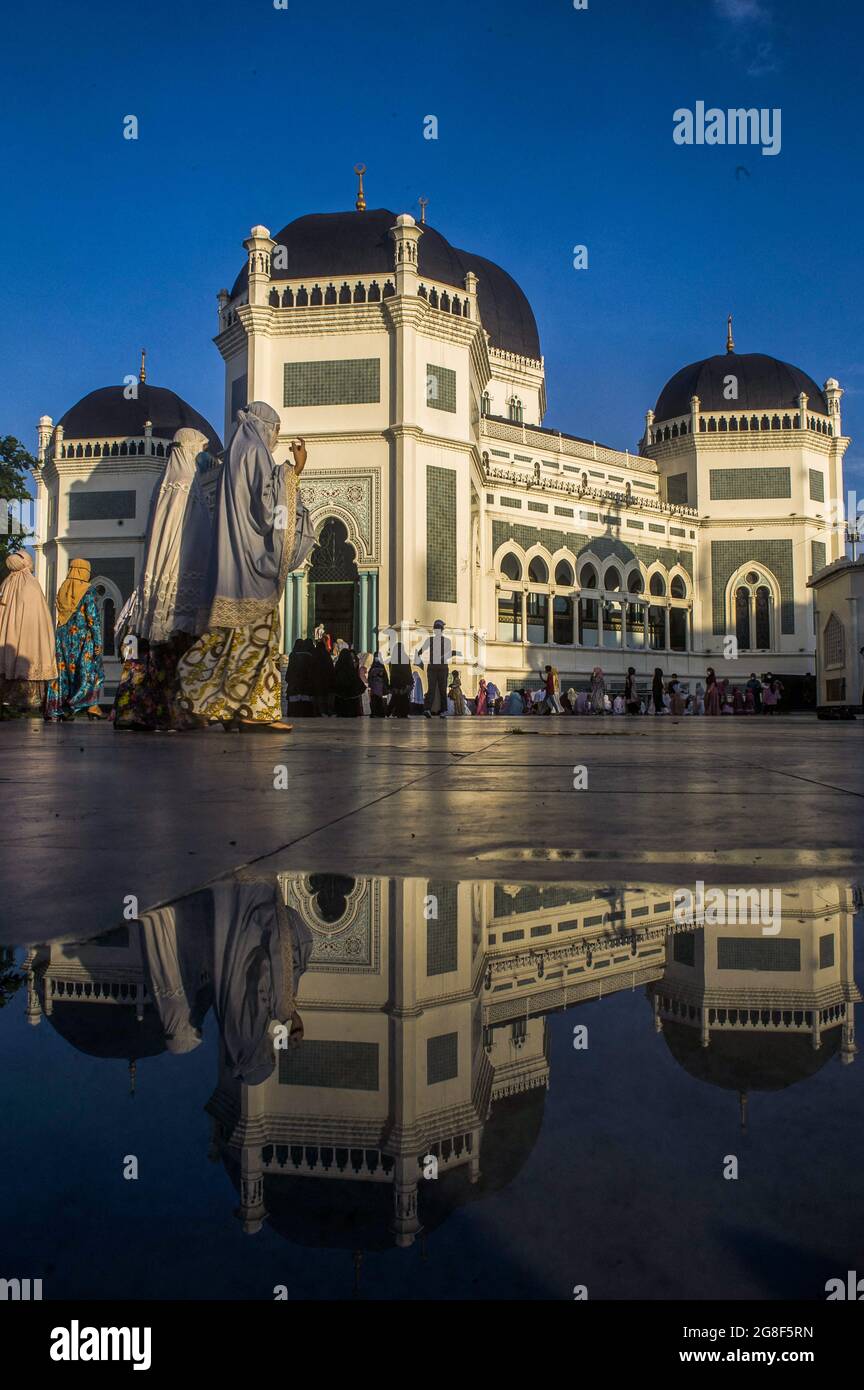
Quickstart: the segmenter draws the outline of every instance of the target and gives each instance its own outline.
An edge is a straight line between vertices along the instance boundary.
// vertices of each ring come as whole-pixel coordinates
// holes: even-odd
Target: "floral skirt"
[[[32,715],[37,716],[42,713],[45,699],[46,682],[0,677],[0,718],[7,716],[15,717]]]
[[[257,622],[232,628],[215,628],[199,638],[181,659],[178,669],[181,688],[180,705],[185,712],[211,720],[253,720],[257,722],[272,722],[281,718],[281,685],[279,623],[278,608],[270,616]]]
[[[179,661],[195,640],[190,634],[177,633],[166,642],[151,645],[148,651],[137,659],[125,661],[114,701],[114,728],[159,729],[181,729],[190,727],[193,722],[180,707],[178,700],[180,690],[177,670]]]

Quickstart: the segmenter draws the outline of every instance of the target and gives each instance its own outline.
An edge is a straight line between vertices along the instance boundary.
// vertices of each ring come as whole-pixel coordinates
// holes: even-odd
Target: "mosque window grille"
[[[517,509],[521,509],[522,505],[521,499],[502,496],[500,496],[500,505]]]
[[[644,530],[644,522],[632,519],[627,519],[627,526],[631,529]]]
[[[793,938],[768,938],[732,937],[722,936],[717,941],[717,969],[722,970],[792,973],[800,971],[800,940]]]
[[[523,423],[524,417],[524,410],[522,401],[518,397],[514,396],[507,401],[508,413],[508,419],[514,423]]]
[[[559,516],[573,518],[574,516],[574,510],[571,508],[555,506],[554,511],[554,515]]]
[[[831,932],[819,937],[819,968],[824,969],[833,967],[835,963],[834,936]]]
[[[826,625],[823,636],[823,648],[825,667],[841,667],[845,665],[845,631],[842,623],[836,614],[832,613]]]
[[[529,500],[528,503],[528,510],[536,512],[548,513],[549,509],[548,505],[543,503],[533,502]]]
[[[787,467],[709,469],[709,492],[711,501],[778,499],[791,497],[791,470]]]
[[[376,403],[380,401],[380,359],[375,358],[319,361],[287,362],[283,368],[283,406],[296,408],[334,405]]]
[[[458,885],[451,881],[429,880],[428,892],[434,903],[437,914],[427,920],[426,957],[426,975],[431,977],[454,972],[458,966]]]
[[[231,385],[230,406],[232,422],[236,419],[237,412],[248,404],[248,375],[244,373],[233,381]]]
[[[136,514],[136,494],[134,490],[124,491],[71,491],[69,497],[69,522],[75,522],[135,519]]]
[[[670,475],[667,479],[667,499],[669,503],[676,505],[689,504],[688,483],[688,475],[686,471],[681,473]]]
[[[451,413],[456,413],[456,372],[452,369],[434,364],[427,364],[426,371],[426,402],[429,407]]]
[[[317,1039],[306,1038],[301,1048],[279,1050],[279,1084],[359,1091],[377,1091],[379,1087],[379,1045],[375,1042]]]
[[[664,525],[648,522],[648,528],[649,532],[665,535],[666,533],[666,529]]]
[[[427,1084],[431,1085],[458,1078],[458,1033],[453,1032],[427,1038]]]
[[[695,932],[677,932],[673,938],[673,959],[676,963],[695,968]]]
[[[675,536],[683,538],[686,537],[686,529],[669,526],[669,532],[670,536]]]
[[[493,449],[490,452],[492,456],[501,458],[510,459],[510,454],[508,451],[504,451]]]
[[[822,503],[825,501],[825,493],[824,474],[820,469],[809,468],[809,492],[810,500]]]
[[[825,567],[827,562],[827,548],[824,542],[813,540],[811,543],[811,554],[812,572],[815,573]]]
[[[457,540],[457,486],[455,470],[431,465],[427,468],[426,479],[427,602],[457,603],[457,581],[456,562]]]
[[[532,463],[531,457],[529,456],[518,455],[514,454],[512,459],[517,462],[528,463]]]

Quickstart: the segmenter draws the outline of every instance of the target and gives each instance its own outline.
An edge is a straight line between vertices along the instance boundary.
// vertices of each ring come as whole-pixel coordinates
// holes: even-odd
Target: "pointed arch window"
[[[823,636],[823,644],[824,660],[826,667],[845,666],[845,633],[842,624],[836,614],[832,614],[825,628]]]

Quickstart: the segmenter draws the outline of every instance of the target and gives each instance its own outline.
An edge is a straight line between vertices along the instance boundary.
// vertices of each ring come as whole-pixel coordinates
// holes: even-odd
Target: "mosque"
[[[361,168],[355,211],[302,215],[276,234],[257,224],[243,244],[247,256],[231,289],[219,290],[215,343],[224,362],[225,406],[221,429],[227,439],[237,410],[254,398],[270,402],[283,417],[276,459],[288,459],[290,439],[303,435],[310,450],[301,488],[319,539],[306,565],[287,579],[282,612],[285,651],[319,624],[364,651],[379,648],[386,628],[421,634],[439,617],[463,638],[453,643],[476,675],[485,674],[505,690],[533,683],[547,662],[558,668],[564,689],[601,664],[614,681],[632,664],[640,674],[659,666],[685,680],[703,678],[707,664],[734,680],[771,670],[793,691],[816,664],[812,576],[845,553],[829,508],[842,494],[841,386],[830,376],[821,388],[807,373],[773,356],[736,351],[730,318],[725,351],[681,368],[661,389],[633,453],[563,432],[546,425],[545,367],[536,320],[525,294],[506,271],[478,254],[458,249],[422,218],[366,207]],[[51,601],[72,557],[89,558],[105,620],[107,688],[117,680],[112,621],[138,579],[150,496],[161,472],[167,442],[180,425],[198,426],[211,443],[200,464],[211,497],[218,479],[222,443],[216,430],[174,392],[148,384],[142,360],[140,382],[93,391],[57,419],[40,418],[35,479],[42,523],[36,572]]]
[[[761,1121],[763,1095],[803,1083],[829,1065],[848,1066],[856,1059],[855,1006],[862,998],[855,979],[853,919],[861,898],[846,884],[808,878],[783,885],[783,936],[765,936],[758,924],[683,926],[676,919],[669,886],[514,883],[368,875],[278,874],[278,893],[300,923],[311,948],[296,998],[306,1032],[298,1048],[276,1054],[277,1062],[257,1085],[239,1081],[220,1040],[215,1086],[205,1106],[211,1120],[210,1159],[221,1164],[237,1195],[236,1217],[251,1236],[266,1222],[291,1242],[369,1250],[410,1246],[423,1234],[430,1237],[457,1208],[504,1190],[528,1163],[540,1136],[551,1075],[550,1024],[557,1013],[579,1025],[587,1005],[638,990],[646,1041],[655,1036],[655,1066],[665,1050],[694,1083],[730,1092],[724,1112],[729,1135]],[[190,1050],[177,1017],[201,1023],[192,982],[207,976],[196,963],[217,953],[209,889],[87,941],[34,945],[27,953],[27,1020],[34,1027],[43,1021],[78,1053],[128,1063],[133,1087],[165,1087],[166,1071],[151,1069],[148,1059]],[[433,899],[438,913],[427,919],[424,906]],[[170,1064],[182,1069],[187,1057],[175,1054]]]

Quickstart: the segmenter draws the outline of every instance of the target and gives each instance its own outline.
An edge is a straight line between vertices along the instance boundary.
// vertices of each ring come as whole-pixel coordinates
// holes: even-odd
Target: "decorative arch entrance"
[[[308,617],[307,630],[311,633],[321,623],[334,639],[341,638],[351,644],[355,639],[358,581],[359,577],[354,548],[349,542],[347,528],[341,520],[335,517],[328,517],[324,523],[313,551],[307,575]]]

